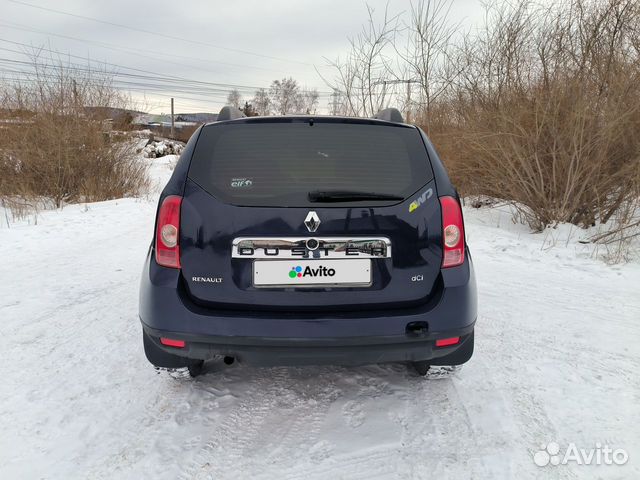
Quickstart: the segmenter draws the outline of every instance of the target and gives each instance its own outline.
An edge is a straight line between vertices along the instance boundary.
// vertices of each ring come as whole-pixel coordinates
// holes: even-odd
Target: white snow
[[[154,194],[148,199],[127,199],[72,206],[39,214],[37,224],[31,219],[0,227],[0,336],[2,343],[0,414],[0,479],[53,478],[255,479],[452,478],[637,478],[640,474],[640,294],[640,264],[610,266],[583,253],[575,242],[560,242],[548,249],[548,234],[531,235],[524,226],[513,225],[503,211],[466,209],[467,233],[476,268],[480,300],[475,355],[469,364],[450,373],[441,368],[424,380],[400,364],[362,367],[258,368],[217,363],[208,366],[208,374],[193,380],[182,372],[156,372],[145,360],[137,311],[138,279],[151,237],[156,206]],[[531,457],[549,441],[591,449],[597,442],[628,451],[627,465],[566,465],[537,467]],[[152,161],[158,189],[170,174],[174,156]]]
[[[135,151],[141,154],[145,158],[152,158],[161,157],[167,155],[180,155],[184,148],[184,144],[176,141],[162,140],[149,142],[149,139],[142,139],[136,144]]]

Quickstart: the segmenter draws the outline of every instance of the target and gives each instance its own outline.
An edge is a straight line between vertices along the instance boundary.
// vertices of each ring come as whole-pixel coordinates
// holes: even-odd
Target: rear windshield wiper
[[[342,202],[355,201],[378,200],[404,200],[404,197],[392,194],[370,192],[339,190],[329,190],[327,191],[312,191],[308,193],[308,198],[310,202]]]

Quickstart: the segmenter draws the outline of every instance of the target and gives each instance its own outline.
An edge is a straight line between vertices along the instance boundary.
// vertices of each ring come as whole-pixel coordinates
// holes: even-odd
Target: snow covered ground
[[[182,373],[156,372],[144,358],[137,312],[138,279],[151,236],[156,201],[154,196],[144,200],[127,199],[75,206],[40,214],[36,226],[32,219],[0,228],[0,331],[2,359],[0,363],[0,479],[227,478],[330,479],[377,478],[637,478],[640,474],[640,264],[609,266],[582,253],[575,242],[554,241],[555,247],[548,249],[550,235],[529,233],[525,227],[513,225],[503,211],[467,209],[466,222],[478,278],[480,307],[473,361],[455,372],[436,371],[425,380],[400,365],[305,368],[256,368],[218,363],[208,366],[209,373],[194,380]],[[625,465],[535,465],[532,455],[549,442],[589,449],[599,445],[625,449],[630,459]],[[153,174],[161,183],[168,177],[170,157],[154,160]]]

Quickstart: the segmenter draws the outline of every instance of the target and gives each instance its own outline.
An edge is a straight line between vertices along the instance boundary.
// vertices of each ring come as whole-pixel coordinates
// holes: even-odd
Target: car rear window
[[[372,124],[298,121],[294,122],[226,123],[209,125],[203,128],[195,148],[188,177],[220,200],[227,203],[250,206],[281,206],[285,207],[319,205],[309,201],[308,193],[314,191],[354,191],[408,197],[429,182],[433,176],[424,145],[418,131],[409,127]],[[349,202],[323,205],[330,206],[360,205],[364,203],[391,204],[398,201]]]

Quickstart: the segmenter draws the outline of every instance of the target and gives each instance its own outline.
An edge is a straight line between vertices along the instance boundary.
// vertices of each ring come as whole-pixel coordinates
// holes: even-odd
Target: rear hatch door
[[[217,308],[244,308],[291,311],[306,310],[362,310],[415,305],[427,301],[436,294],[442,257],[440,208],[427,154],[418,129],[408,126],[368,120],[312,119],[302,117],[231,121],[204,127],[196,145],[182,202],[180,239],[182,272],[187,292],[197,303]]]

